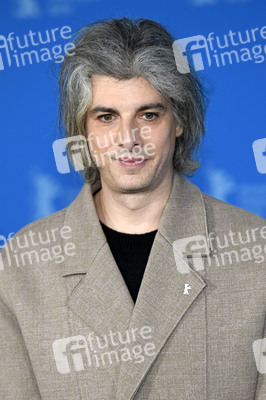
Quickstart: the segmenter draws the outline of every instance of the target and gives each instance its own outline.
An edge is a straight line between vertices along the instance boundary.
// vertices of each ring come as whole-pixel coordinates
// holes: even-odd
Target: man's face
[[[173,156],[176,137],[182,134],[182,129],[175,121],[171,106],[158,91],[154,89],[146,79],[141,77],[120,81],[111,77],[99,75],[93,75],[92,80],[92,101],[86,116],[86,133],[91,155],[100,172],[102,186],[107,185],[112,191],[127,193],[133,193],[153,190],[166,178],[172,176],[173,166]]]

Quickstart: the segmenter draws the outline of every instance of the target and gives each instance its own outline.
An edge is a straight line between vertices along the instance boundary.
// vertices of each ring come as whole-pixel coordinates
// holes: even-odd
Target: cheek
[[[95,137],[95,141],[97,150],[100,151],[109,147],[109,139],[106,135],[102,135],[96,134]]]
[[[90,151],[97,152],[97,153],[106,152],[110,146],[110,141],[109,137],[105,134],[98,134],[94,132],[96,131],[90,131],[90,133],[87,132],[87,140]]]
[[[161,129],[154,131],[152,135],[151,134],[151,139],[148,139],[144,142],[148,143],[148,142],[152,143],[156,146],[156,150],[163,152],[165,148],[169,149],[167,151],[175,145],[175,138],[176,140],[175,131],[168,126],[164,127],[161,128]]]
[[[175,146],[176,140],[175,131],[171,130],[169,131],[168,129],[168,132],[164,132],[159,138],[158,136],[158,140],[155,144],[155,149],[156,153],[161,154],[161,157],[167,159],[172,159],[175,150]]]

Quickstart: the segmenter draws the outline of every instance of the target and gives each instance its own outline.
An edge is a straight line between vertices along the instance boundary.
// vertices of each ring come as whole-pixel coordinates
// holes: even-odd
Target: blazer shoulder
[[[226,225],[231,228],[240,229],[255,227],[259,227],[266,226],[266,222],[265,218],[236,206],[225,202],[204,193],[202,195],[206,211],[207,220],[212,220],[217,222],[222,226]]]
[[[40,230],[41,231],[48,229],[52,229],[53,227],[57,227],[64,223],[65,216],[67,209],[68,208],[64,208],[54,213],[42,218],[36,220],[26,225],[18,231],[15,235],[20,235],[28,232],[32,230],[36,231]]]
[[[33,275],[33,270],[34,264],[32,260],[35,260],[34,255],[37,255],[39,259],[42,252],[41,247],[49,247],[49,244],[42,245],[40,240],[43,240],[46,244],[48,239],[52,244],[57,243],[58,239],[62,233],[66,235],[67,227],[64,226],[65,216],[67,208],[65,208],[45,217],[37,220],[28,224],[21,229],[7,241],[0,252],[0,300],[7,304],[8,300],[7,299],[16,294],[19,286],[23,285],[27,279],[32,279]],[[18,256],[23,254],[25,265],[22,266]]]

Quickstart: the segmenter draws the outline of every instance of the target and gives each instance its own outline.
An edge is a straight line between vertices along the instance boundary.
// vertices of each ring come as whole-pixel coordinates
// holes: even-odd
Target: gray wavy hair
[[[141,18],[135,19],[121,18],[119,19],[103,20],[97,21],[86,26],[79,31],[75,40],[75,49],[67,54],[62,65],[58,81],[60,96],[60,102],[58,120],[60,127],[65,129],[66,138],[82,134],[86,138],[85,129],[86,114],[91,102],[92,96],[91,78],[94,74],[110,76],[120,80],[125,80],[137,77],[144,77],[172,106],[175,121],[183,127],[183,134],[176,139],[173,161],[174,168],[185,175],[191,175],[199,166],[200,162],[194,159],[197,153],[205,131],[204,122],[207,100],[203,85],[191,66],[189,73],[180,73],[177,68],[173,50],[173,43],[175,39],[161,24],[151,20]],[[92,184],[99,178],[99,172],[96,165],[88,160],[84,152],[83,157],[85,179]]]

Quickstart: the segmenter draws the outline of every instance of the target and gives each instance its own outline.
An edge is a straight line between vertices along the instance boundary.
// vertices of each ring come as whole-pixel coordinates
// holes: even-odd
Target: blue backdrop
[[[1,214],[0,235],[7,237],[9,233],[17,231],[26,224],[56,211],[68,205],[78,193],[82,185],[81,177],[76,173],[60,174],[57,170],[52,148],[53,141],[59,137],[56,127],[56,118],[58,102],[56,91],[56,78],[50,67],[54,61],[59,67],[63,52],[71,47],[71,35],[81,27],[97,19],[127,16],[153,19],[161,23],[175,35],[191,53],[192,60],[212,91],[207,116],[207,133],[200,153],[201,167],[192,179],[205,193],[266,217],[266,146],[265,117],[266,95],[266,0],[208,0],[160,1],[152,0],[130,2],[98,0],[12,0],[0,5],[0,51],[1,173]]]

